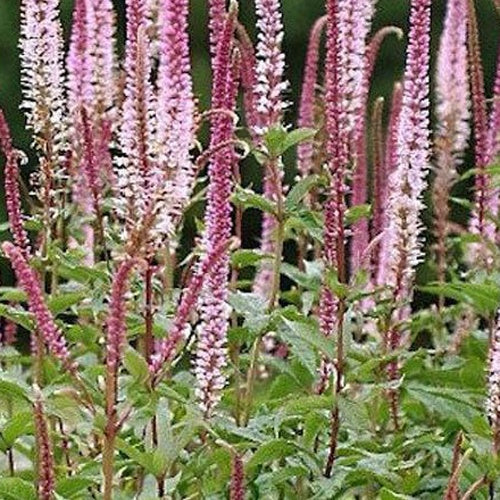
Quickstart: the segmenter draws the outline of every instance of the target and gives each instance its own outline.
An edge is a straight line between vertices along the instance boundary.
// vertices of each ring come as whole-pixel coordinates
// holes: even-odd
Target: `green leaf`
[[[321,178],[319,175],[311,175],[301,180],[295,184],[288,194],[285,201],[285,206],[286,210],[291,211],[297,207],[300,202],[310,191],[314,187],[320,184]]]
[[[30,399],[30,394],[28,386],[25,383],[18,379],[15,379],[6,374],[0,374],[0,395],[8,400],[29,401]]]
[[[258,466],[284,458],[293,454],[295,450],[295,446],[289,442],[283,439],[275,439],[261,445],[256,451],[252,457],[248,462],[246,466],[247,470],[249,470]]]
[[[95,481],[89,478],[78,476],[73,476],[64,478],[58,480],[56,489],[56,493],[66,499],[76,499],[83,498],[81,495],[91,486],[95,484]]]
[[[442,295],[460,302],[465,302],[475,308],[477,312],[485,316],[489,316],[496,313],[500,305],[500,289],[497,285],[489,283],[477,283],[455,282],[457,283],[435,284],[419,287],[421,291],[437,295]]]
[[[146,361],[143,356],[134,349],[129,346],[126,351],[124,357],[124,365],[127,370],[137,381],[143,382],[148,379],[149,374],[148,365]]]
[[[287,150],[300,143],[313,139],[317,132],[315,129],[309,128],[298,128],[287,133],[282,145],[282,153],[286,152]]]
[[[30,483],[19,478],[11,477],[7,478],[0,478],[0,497],[4,500],[36,500],[37,498],[35,488],[32,483]]]
[[[272,256],[263,254],[257,250],[241,249],[234,252],[231,257],[231,262],[234,267],[241,269],[247,267],[255,267],[258,263],[264,259],[271,258]]]
[[[74,305],[77,304],[83,300],[88,296],[88,292],[79,291],[81,292],[72,292],[60,294],[52,298],[48,302],[48,306],[52,313],[57,316],[59,314],[65,311]]]
[[[21,326],[27,330],[31,332],[34,330],[34,323],[31,314],[26,311],[14,308],[5,304],[0,304],[0,316],[4,317],[13,322]]]
[[[1,432],[3,442],[2,444],[7,448],[11,448],[19,437],[26,435],[32,434],[33,430],[33,421],[31,412],[20,412],[13,415],[4,426]]]
[[[335,347],[332,339],[326,337],[319,331],[319,327],[317,323],[312,321],[291,321],[285,318],[283,318],[284,323],[288,329],[289,334],[301,339],[325,355],[330,359],[335,359]],[[288,340],[293,337],[288,336]]]
[[[252,190],[248,188],[243,188],[239,186],[236,186],[236,191],[233,195],[232,199],[235,204],[241,206],[245,209],[252,208],[268,213],[273,214],[277,214],[276,204],[270,201],[265,197],[256,193]]]
[[[0,299],[4,301],[15,302],[25,302],[27,297],[24,291],[14,287],[0,287]]]

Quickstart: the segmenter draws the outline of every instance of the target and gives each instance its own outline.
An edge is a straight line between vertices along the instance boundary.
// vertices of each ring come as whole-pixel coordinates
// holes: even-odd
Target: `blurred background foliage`
[[[11,126],[16,146],[29,151],[29,136],[24,129],[24,116],[19,110],[21,95],[19,83],[19,55],[17,45],[19,33],[19,0],[0,0],[0,105],[4,110]],[[315,20],[324,13],[324,0],[282,0],[285,29],[284,48],[287,60],[287,77],[290,83],[287,99],[291,102],[286,118],[287,125],[295,123],[308,35]],[[191,22],[192,58],[196,93],[202,110],[209,108],[210,96],[210,70],[207,43],[207,0],[191,0]],[[393,84],[403,73],[406,40],[399,41],[392,35],[383,45],[372,84],[372,98],[383,95],[389,103]],[[490,97],[495,67],[495,62],[500,30],[500,20],[495,10],[493,0],[476,0],[479,20],[487,93]],[[373,31],[387,25],[399,26],[407,33],[409,0],[379,0]],[[246,215],[243,245],[253,247],[257,245],[260,225],[259,215],[250,211]],[[433,0],[433,60],[435,60],[445,8],[445,0]],[[240,19],[255,39],[254,1],[250,0],[240,0]],[[259,166],[249,158],[243,166],[243,181],[259,185]],[[61,5],[65,39],[69,38],[73,0],[62,0]],[[114,0],[119,16],[119,49],[123,51],[125,0]],[[293,153],[284,159],[288,180],[292,181],[295,174]],[[2,282],[9,280],[8,271],[3,264],[0,269]],[[0,198],[0,219],[6,220],[4,203]],[[191,217],[186,234],[191,237],[195,229]],[[197,216],[202,216],[202,206],[195,211]],[[466,197],[468,190],[466,185],[462,190]],[[464,214],[458,214],[458,219],[463,219]],[[5,231],[0,238],[8,237]],[[34,165],[32,160],[27,170]]]

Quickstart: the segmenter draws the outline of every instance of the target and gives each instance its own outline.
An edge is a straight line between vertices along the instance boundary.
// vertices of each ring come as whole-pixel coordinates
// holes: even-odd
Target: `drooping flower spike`
[[[200,302],[200,311],[201,321],[197,330],[198,343],[194,370],[198,384],[196,392],[202,410],[206,418],[211,416],[221,397],[221,391],[227,381],[222,369],[226,366],[226,338],[228,326],[229,312],[227,302],[229,267],[229,255],[227,250],[204,285]],[[232,225],[230,197],[232,190],[232,174],[236,158],[233,145],[229,145],[220,149],[213,155],[209,167],[209,182],[203,242],[205,254],[209,255],[221,244],[227,243],[231,237]],[[220,36],[213,64],[214,75],[213,80],[212,108],[232,112],[236,104],[237,81],[233,64],[233,36],[237,12],[236,4],[232,4],[229,14],[225,17],[224,26]],[[231,143],[235,125],[229,113],[219,113],[212,118],[210,150],[216,148],[221,144]]]
[[[498,322],[491,343],[489,355],[488,399],[487,404],[488,418],[489,416],[493,431],[493,435],[494,449],[497,454],[500,452],[500,310],[498,316]]]
[[[66,341],[60,329],[55,323],[54,319],[46,304],[42,291],[40,279],[36,272],[32,269],[26,260],[20,248],[9,242],[5,242],[1,245],[3,251],[10,261],[20,287],[26,293],[30,312],[33,314],[38,334],[39,334],[51,353],[55,358],[59,359],[65,368],[73,374],[76,370],[77,366],[76,362],[72,360]]]
[[[23,218],[18,180],[19,172],[19,154],[14,150],[9,128],[2,110],[0,110],[0,148],[6,160],[4,168],[5,197],[10,228],[14,241],[21,251],[26,259],[29,258],[31,249],[28,235],[23,225]]]
[[[299,113],[298,126],[302,128],[314,128],[315,124],[315,116],[318,80],[318,72],[319,52],[321,39],[326,23],[327,17],[323,16],[316,21],[311,31],[306,58]],[[302,176],[306,176],[311,173],[314,154],[314,141],[306,141],[298,145],[297,153],[298,169]]]

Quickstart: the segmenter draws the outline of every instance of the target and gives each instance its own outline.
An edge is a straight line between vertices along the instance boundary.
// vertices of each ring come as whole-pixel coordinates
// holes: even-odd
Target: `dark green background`
[[[4,109],[12,128],[16,145],[25,149],[29,148],[29,138],[23,130],[24,117],[18,109],[21,98],[19,83],[19,62],[17,44],[19,32],[19,0],[0,0],[0,106]],[[287,77],[291,83],[288,98],[293,103],[286,117],[287,123],[294,123],[308,34],[315,19],[324,13],[324,0],[282,0],[286,35],[284,48],[287,58]],[[191,34],[195,89],[204,110],[209,106],[209,87],[210,69],[208,64],[206,18],[206,0],[191,0]],[[493,0],[477,0],[482,48],[488,95],[490,95],[495,65],[496,51],[500,29],[500,22],[493,5]],[[372,95],[389,95],[394,81],[403,71],[405,43],[391,37],[384,45],[377,66],[372,88]],[[406,34],[409,0],[379,0],[374,29],[390,24],[401,26]],[[445,8],[445,0],[434,0],[433,5],[433,58],[434,62]],[[255,22],[253,0],[240,0],[240,18],[253,35]],[[256,214],[250,214],[246,221],[245,244],[252,246],[257,243],[259,218]],[[62,13],[66,40],[68,37],[73,0],[62,0]],[[244,177],[258,183],[258,168],[253,162],[247,162],[244,167]],[[123,41],[123,23],[124,0],[114,1],[120,16],[120,48]],[[287,178],[294,176],[293,155],[286,158]],[[0,219],[5,220],[4,200],[0,198]]]

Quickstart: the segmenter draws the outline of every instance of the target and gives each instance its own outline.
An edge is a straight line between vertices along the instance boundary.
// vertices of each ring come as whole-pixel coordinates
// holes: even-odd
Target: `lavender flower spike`
[[[327,19],[325,15],[316,21],[311,31],[305,65],[304,76],[299,114],[298,126],[304,128],[313,128],[315,124],[315,103],[317,90],[319,51],[321,38]],[[299,171],[303,176],[307,176],[311,171],[314,153],[314,141],[306,141],[298,145],[297,151],[298,167]]]
[[[49,427],[46,419],[41,394],[39,388],[35,386],[34,418],[36,441],[37,446],[38,476],[37,486],[38,496],[41,500],[51,500],[54,498],[55,488],[54,458],[49,431]]]
[[[28,303],[30,311],[34,316],[37,328],[39,333],[48,347],[53,356],[59,359],[67,370],[75,373],[77,365],[71,358],[66,342],[60,330],[55,323],[54,319],[45,302],[39,277],[34,270],[30,267],[23,254],[20,248],[9,242],[2,243],[2,250],[9,259],[19,284],[28,297]]]
[[[30,250],[30,245],[27,233],[23,226],[23,217],[18,182],[18,163],[19,159],[17,153],[13,147],[9,128],[2,110],[0,110],[0,147],[6,159],[6,163],[4,168],[5,196],[10,227],[15,243],[21,250],[25,259],[29,258]]]
[[[198,341],[194,372],[198,381],[197,394],[201,408],[206,418],[211,416],[221,396],[220,392],[226,381],[223,371],[226,364],[226,352],[225,348],[229,314],[227,299],[229,267],[229,255],[227,251],[222,257],[210,277],[206,280],[201,297],[200,306],[201,322],[198,328]],[[207,255],[213,252],[218,245],[229,241],[232,228],[230,197],[232,189],[232,175],[235,159],[234,148],[229,146],[219,150],[213,157],[209,167],[209,177],[208,200],[205,218],[204,250]],[[232,62],[233,38],[236,10],[233,3],[232,8],[225,20],[224,27],[221,33],[213,65],[214,72],[212,108],[233,111],[235,105],[237,88]],[[232,139],[234,131],[234,122],[228,114],[221,114],[213,117],[211,133],[211,149]]]

